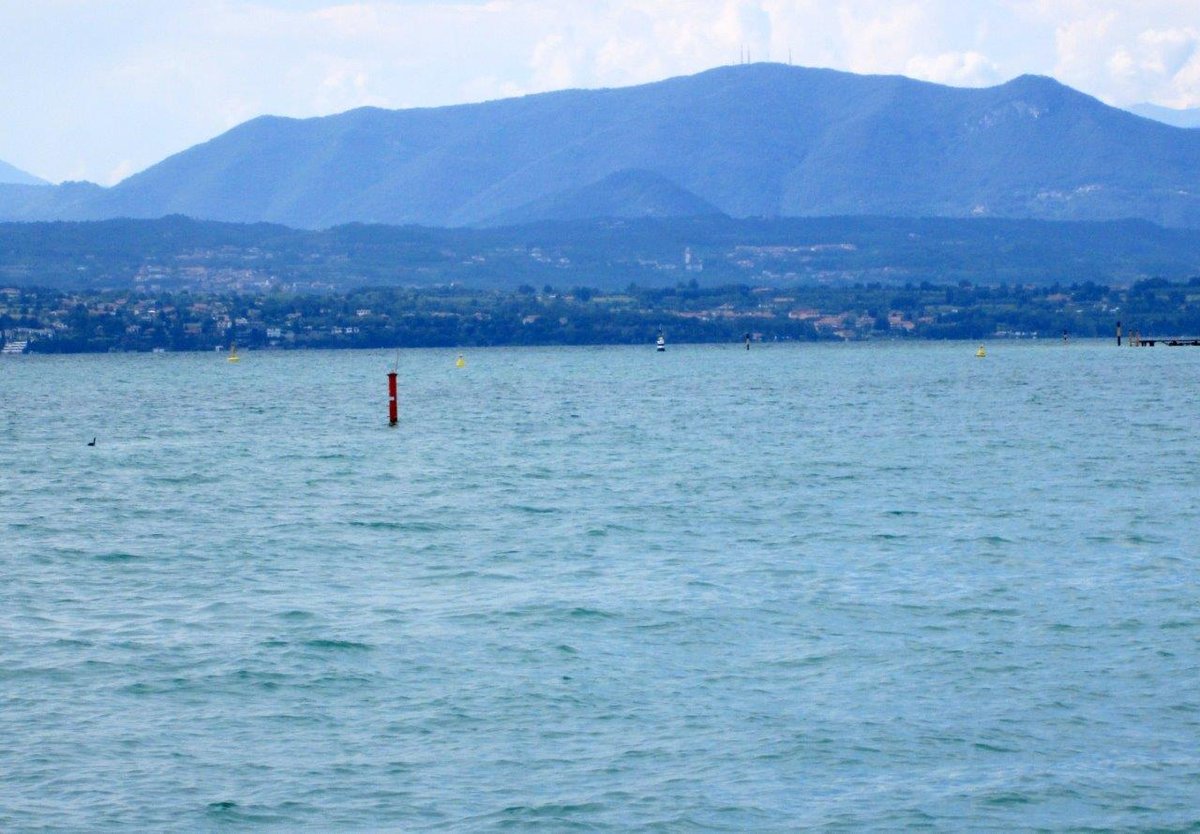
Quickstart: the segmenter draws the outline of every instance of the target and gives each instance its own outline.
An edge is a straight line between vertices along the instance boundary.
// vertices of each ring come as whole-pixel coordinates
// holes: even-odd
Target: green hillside
[[[480,288],[514,289],[521,286],[668,287],[679,284],[828,285],[968,282],[978,285],[1042,285],[1089,281],[1120,286],[1151,278],[1182,280],[1200,275],[1200,230],[1166,229],[1143,221],[1071,222],[989,219],[917,219],[860,217],[745,219],[703,214],[692,217],[534,223],[507,227],[447,229],[352,224],[321,231],[298,230],[271,224],[232,224],[173,216],[158,220],[116,220],[92,222],[0,223],[0,287],[35,286],[69,288],[324,291],[366,286],[419,287],[459,285]]]

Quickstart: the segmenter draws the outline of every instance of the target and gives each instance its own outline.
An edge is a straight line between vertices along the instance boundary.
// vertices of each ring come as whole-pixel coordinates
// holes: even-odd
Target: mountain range
[[[1187,108],[1181,109],[1166,107],[1150,103],[1142,103],[1128,107],[1129,111],[1137,115],[1177,127],[1186,128],[1200,128],[1200,108]]]
[[[47,183],[43,180],[15,167],[15,166],[0,160],[0,184],[33,185],[46,185]]]
[[[57,187],[0,185],[0,219],[92,219],[173,215],[237,222],[273,222],[301,228],[323,228],[350,222],[439,226],[483,226],[591,217],[694,216],[719,213],[735,217],[871,215],[910,217],[999,217],[1066,220],[1144,219],[1165,226],[1200,228],[1200,132],[1167,126],[1106,105],[1046,77],[1024,76],[988,89],[953,88],[896,76],[868,76],[775,64],[747,64],[629,88],[562,91],[467,105],[401,110],[364,108],[317,119],[259,117],[108,188],[72,182]]]

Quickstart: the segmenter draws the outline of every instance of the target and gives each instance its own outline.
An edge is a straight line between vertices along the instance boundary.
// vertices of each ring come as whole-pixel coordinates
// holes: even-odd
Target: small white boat
[[[659,352],[665,352],[665,340],[664,335],[660,332],[657,338],[656,343],[656,350]]]

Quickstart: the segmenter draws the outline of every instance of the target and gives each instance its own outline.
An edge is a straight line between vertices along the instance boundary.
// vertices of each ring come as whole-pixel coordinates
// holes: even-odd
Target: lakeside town
[[[771,341],[1107,337],[1122,318],[1127,330],[1164,337],[1200,335],[1200,277],[1183,283],[1149,278],[1125,288],[1086,283],[1063,286],[992,286],[922,284],[782,287],[738,285],[703,287],[693,280],[664,288],[629,286],[621,291],[522,285],[516,291],[472,289],[460,286],[362,289],[330,293],[297,293],[280,290],[234,291],[61,290],[0,286],[0,325],[6,353],[44,353],[221,350],[236,346],[251,349],[414,347],[565,344],[635,344],[651,341],[660,329],[674,342]]]
[[[351,225],[316,231],[171,218],[0,225],[0,334],[7,352],[173,351],[363,347],[647,343],[662,329],[671,343],[797,340],[942,339],[1108,337],[1122,320],[1127,331],[1164,337],[1200,335],[1200,237],[1190,230],[1161,229],[1130,221],[1105,224],[981,220],[866,218],[691,218],[580,222],[486,229]]]

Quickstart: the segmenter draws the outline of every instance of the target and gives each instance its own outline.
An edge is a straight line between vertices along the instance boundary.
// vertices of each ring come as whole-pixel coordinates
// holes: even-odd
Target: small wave
[[[460,580],[477,578],[484,575],[478,571],[471,569],[455,569],[443,568],[425,574],[422,578],[428,580]],[[487,574],[488,578],[511,578],[506,575],[500,574]]]
[[[1028,804],[1033,802],[1033,798],[1025,794],[1009,792],[1005,792],[988,798],[984,801],[990,805],[998,805],[1002,806]]]
[[[817,654],[799,658],[787,658],[771,661],[768,665],[774,668],[783,669],[802,669],[808,667],[818,666],[823,664],[830,660],[831,655]]]
[[[1164,622],[1160,626],[1160,630],[1170,630],[1194,627],[1198,622],[1194,620],[1169,620]]]
[[[946,616],[953,618],[980,616],[1014,617],[1020,613],[1018,609],[1012,608],[991,608],[978,606],[952,610]]]
[[[224,823],[252,823],[263,824],[287,822],[287,818],[280,815],[245,809],[233,800],[223,800],[210,803],[205,807],[206,816]]]
[[[121,563],[137,561],[144,559],[146,557],[136,554],[129,553],[122,551],[113,551],[108,553],[96,554],[94,558],[97,561],[108,563]]]
[[[973,744],[974,749],[986,752],[1007,753],[1012,753],[1019,752],[1015,749],[991,744],[984,742],[977,742]]]
[[[603,804],[591,802],[583,803],[551,803],[535,806],[511,806],[504,809],[501,814],[506,817],[516,817],[532,821],[537,820],[552,819],[557,821],[568,822],[561,818],[566,815],[594,813],[604,809]]]
[[[53,645],[58,647],[73,648],[88,648],[96,645],[93,641],[84,639],[72,638],[60,638],[54,641]]]
[[[273,691],[282,687],[287,682],[288,678],[284,673],[252,670],[248,669],[239,669],[229,677],[240,684],[246,683],[268,691]]]
[[[529,505],[512,505],[510,508],[518,512],[534,515],[545,515],[554,514],[562,512],[559,508],[553,507],[537,507]]]
[[[373,530],[383,530],[401,532],[442,532],[456,529],[454,525],[438,522],[428,522],[422,521],[406,522],[384,521],[351,521],[347,524],[352,527]]]
[[[186,474],[164,475],[152,475],[146,476],[146,483],[154,485],[193,485],[216,484],[221,482],[221,478],[214,475],[206,475],[198,473],[188,473]]]
[[[667,620],[647,623],[643,622],[633,626],[633,630],[637,632],[653,632],[674,630],[680,628],[681,622],[678,620]]]
[[[569,616],[573,618],[600,619],[610,619],[614,617],[614,614],[596,609],[584,607],[575,607],[569,612]]]
[[[364,643],[354,641],[331,639],[313,639],[305,642],[304,645],[310,648],[325,650],[340,651],[369,651],[373,649],[371,645]]]

